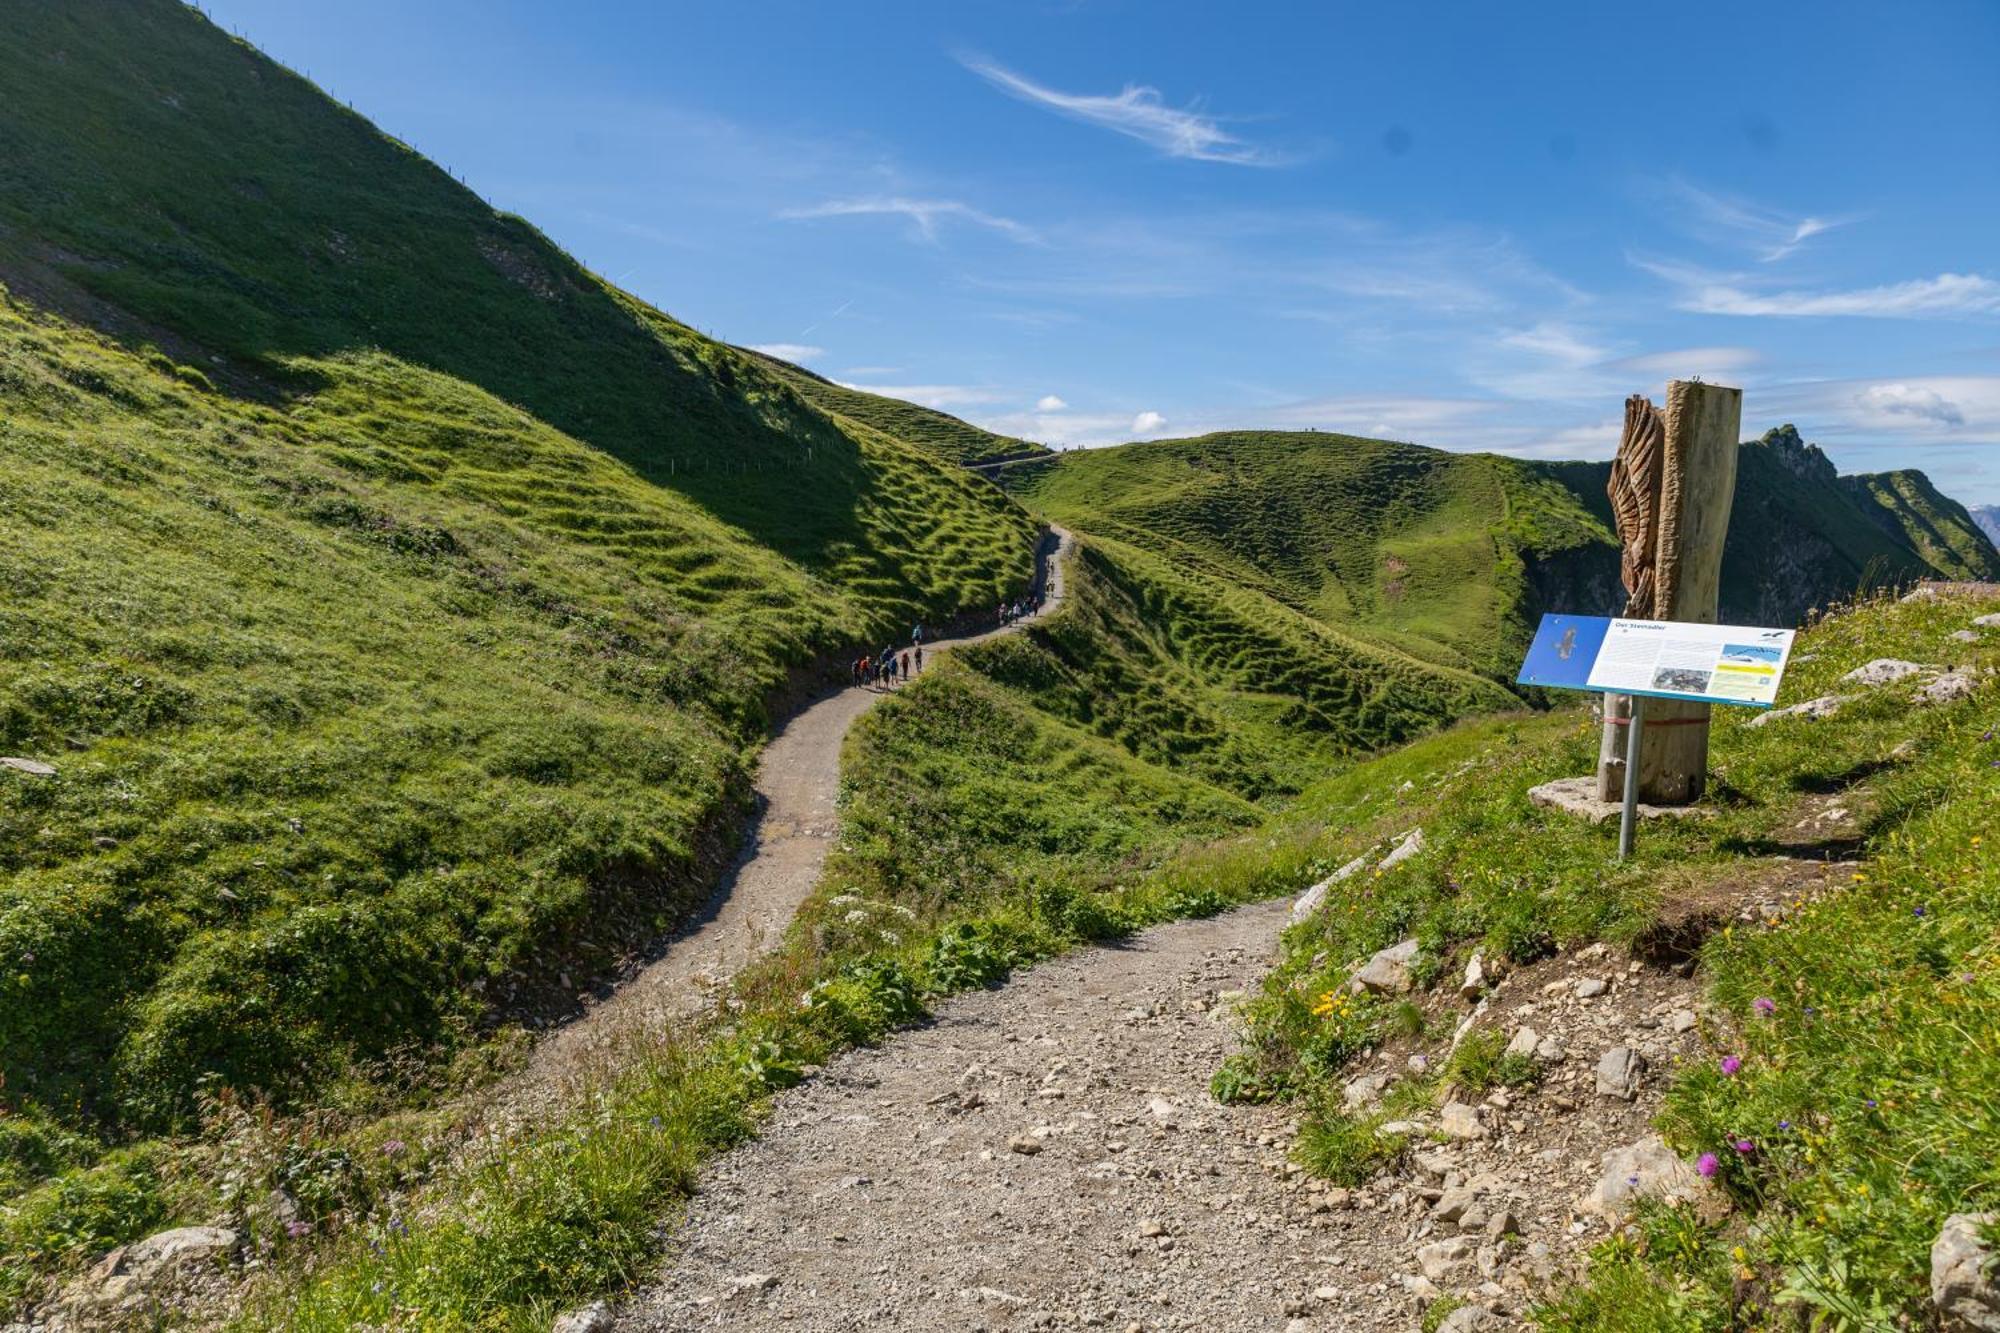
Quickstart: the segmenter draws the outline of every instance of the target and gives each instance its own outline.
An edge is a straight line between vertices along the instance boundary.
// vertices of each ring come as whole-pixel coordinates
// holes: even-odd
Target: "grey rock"
[[[1524,1025],[1515,1031],[1505,1050],[1506,1055],[1525,1058],[1533,1056],[1542,1040],[1541,1035],[1532,1027]]]
[[[1423,851],[1425,846],[1425,835],[1420,827],[1405,834],[1398,844],[1378,865],[1378,869],[1385,870],[1391,869]]]
[[[2000,628],[2000,613],[1990,613],[1975,618],[1972,623],[1975,627]]]
[[[1654,1198],[1673,1203],[1707,1204],[1720,1202],[1719,1192],[1690,1165],[1671,1151],[1659,1135],[1650,1135],[1633,1144],[1603,1154],[1601,1175],[1594,1188],[1577,1203],[1578,1211],[1616,1221],[1623,1218],[1638,1198]]]
[[[1500,1319],[1485,1307],[1477,1305],[1465,1305],[1451,1311],[1438,1326],[1438,1333],[1474,1333],[1478,1330],[1496,1329],[1502,1326]]]
[[[1468,962],[1459,989],[1460,997],[1467,1000],[1477,1000],[1491,982],[1482,953],[1476,950]]]
[[[1645,1059],[1632,1047],[1621,1045],[1609,1049],[1601,1056],[1595,1071],[1596,1092],[1600,1095],[1630,1101],[1636,1096]]]
[[[1534,1051],[1535,1058],[1545,1064],[1560,1064],[1567,1058],[1567,1047],[1560,1037],[1551,1034],[1540,1041]]]
[[[1933,705],[1947,704],[1970,697],[1976,689],[1976,679],[1970,672],[1954,671],[1945,674],[1921,687],[1915,694],[1916,701],[1922,704]]]
[[[1376,953],[1355,975],[1351,984],[1353,990],[1379,994],[1395,994],[1407,992],[1412,984],[1408,969],[1420,949],[1415,939],[1409,939]]]
[[[1043,1146],[1040,1140],[1030,1135],[1017,1135],[1009,1139],[1007,1146],[1012,1153],[1029,1156],[1035,1155],[1042,1151]]]
[[[1974,644],[1982,641],[1982,637],[1977,630],[1969,629],[1961,629],[1954,632],[1949,636],[1951,640],[1962,643]]]
[[[1292,923],[1302,922],[1321,907],[1331,887],[1350,878],[1367,867],[1368,856],[1363,855],[1343,865],[1330,875],[1311,886],[1294,904],[1291,913]]]
[[[1841,676],[1841,680],[1866,685],[1877,685],[1893,683],[1912,676],[1935,670],[1918,663],[1900,659],[1881,658],[1873,660]]]
[[[228,1228],[203,1226],[188,1226],[157,1233],[124,1248],[120,1271],[144,1274],[191,1262],[209,1261],[227,1257],[240,1246],[242,1238],[238,1232]]]
[[[52,766],[43,762],[23,757],[11,756],[0,756],[0,766],[15,770],[33,776],[54,776],[57,770]]]
[[[1357,1110],[1371,1105],[1377,1101],[1390,1082],[1388,1075],[1373,1074],[1359,1076],[1349,1081],[1343,1089],[1343,1103],[1347,1110]]]
[[[1832,716],[1857,696],[1849,695],[1826,695],[1791,706],[1769,710],[1752,717],[1746,725],[1754,728],[1764,726],[1780,718],[1796,718],[1806,721],[1813,721]]]
[[[1578,998],[1585,999],[1596,998],[1603,995],[1608,989],[1608,984],[1602,977],[1588,977],[1577,981],[1575,988],[1575,993]]]
[[[1947,1333],[2000,1333],[2000,1285],[1992,1273],[1993,1253],[1982,1239],[1981,1232],[2000,1220],[2000,1213],[1955,1214],[1947,1218],[1931,1249],[1931,1290],[1933,1304]]]
[[[728,1279],[728,1286],[735,1292],[751,1293],[766,1291],[777,1285],[777,1278],[770,1274],[753,1272],[734,1276]]]
[[[605,1333],[614,1326],[609,1306],[605,1302],[599,1301],[562,1315],[555,1320],[550,1333]]]
[[[1481,1120],[1477,1107],[1458,1101],[1453,1101],[1446,1104],[1440,1112],[1440,1130],[1446,1137],[1456,1140],[1474,1140],[1486,1138],[1489,1132]]]
[[[1677,1034],[1683,1034],[1696,1028],[1699,1020],[1697,1015],[1692,1009],[1680,1009],[1673,1012],[1670,1020],[1672,1031]]]
[[[1423,1277],[1435,1282],[1445,1282],[1467,1274],[1476,1262],[1476,1247],[1472,1239],[1462,1236],[1452,1236],[1419,1247],[1415,1254]]]

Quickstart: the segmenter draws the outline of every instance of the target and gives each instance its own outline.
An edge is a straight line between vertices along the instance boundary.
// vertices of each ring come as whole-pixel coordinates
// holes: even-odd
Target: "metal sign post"
[[[1639,765],[1642,740],[1644,696],[1631,696],[1626,743],[1623,797],[1617,859],[1623,861],[1630,857],[1633,847],[1637,815],[1639,783]]]

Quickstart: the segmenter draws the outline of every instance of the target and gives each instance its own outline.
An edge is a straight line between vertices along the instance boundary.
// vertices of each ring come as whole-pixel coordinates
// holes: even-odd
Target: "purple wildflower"
[[[1752,1141],[1748,1139],[1740,1139],[1734,1142],[1733,1146],[1736,1151],[1741,1154],[1747,1154],[1754,1151],[1754,1145]]]
[[[1715,1176],[1719,1169],[1719,1159],[1715,1153],[1702,1153],[1696,1164],[1696,1171],[1703,1177],[1707,1178]]]
[[[1772,1015],[1776,1012],[1777,1006],[1775,1000],[1769,997],[1758,997],[1753,1002],[1753,1008],[1757,1013],[1767,1016]]]
[[[400,1139],[392,1139],[383,1143],[380,1148],[381,1155],[391,1157],[398,1156],[406,1150],[406,1143]]]
[[[288,1235],[295,1239],[305,1236],[313,1230],[311,1224],[302,1220],[294,1220],[287,1223],[285,1228]]]
[[[1926,908],[1922,906],[1918,906],[1912,909],[1914,918],[1923,918],[1926,914]]]
[[[1733,1055],[1722,1057],[1720,1064],[1720,1071],[1727,1076],[1733,1076],[1739,1072],[1742,1062],[1740,1058]]]
[[[1780,1120],[1777,1127],[1781,1130],[1789,1130],[1793,1127],[1789,1120]]]
[[[1866,1108],[1872,1110],[1877,1108],[1877,1102],[1875,1099],[1865,1099],[1864,1103]]]

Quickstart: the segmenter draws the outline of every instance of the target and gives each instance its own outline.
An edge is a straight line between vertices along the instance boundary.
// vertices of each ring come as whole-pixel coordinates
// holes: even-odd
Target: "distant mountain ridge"
[[[1983,533],[1993,542],[2000,545],[2000,505],[1983,505],[1969,508],[1968,513]]]
[[[1439,664],[1505,674],[1526,628],[1543,609],[1615,614],[1623,602],[1606,484],[1609,462],[1538,462],[1316,432],[1229,432],[1069,453],[1005,478],[1025,499],[1077,530],[1144,546],[1174,563],[1259,590],[1330,625],[1359,631]],[[1912,470],[1842,477],[1824,453],[1787,424],[1743,444],[1725,560],[1721,615],[1736,622],[1789,625],[1860,590],[1923,579],[2000,579],[2000,553],[1965,510]]]

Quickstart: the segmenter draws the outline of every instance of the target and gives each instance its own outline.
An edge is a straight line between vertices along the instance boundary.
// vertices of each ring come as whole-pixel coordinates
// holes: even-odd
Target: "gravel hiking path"
[[[1216,1104],[1209,1076],[1239,1042],[1238,998],[1254,992],[1273,959],[1291,904],[1279,900],[1144,931],[1120,946],[1084,949],[940,1005],[933,1022],[840,1057],[777,1102],[758,1138],[709,1165],[655,1277],[589,1327],[645,1333],[713,1329],[847,1333],[852,1330],[1090,1330],[1207,1333],[1407,1333],[1440,1298],[1465,1303],[1441,1324],[1446,1333],[1522,1327],[1536,1299],[1575,1275],[1640,1194],[1677,1190],[1709,1207],[1721,1199],[1649,1131],[1676,1064],[1712,1058],[1729,1020],[1709,1010],[1691,962],[1701,934],[1732,924],[1757,930],[1849,880],[1855,865],[1837,858],[1860,792],[1810,799],[1801,809],[1799,856],[1768,857],[1662,908],[1662,934],[1637,958],[1593,944],[1516,969],[1468,967],[1466,981],[1412,994],[1426,1021],[1355,1063],[1344,1093],[1351,1106],[1372,1107],[1399,1081],[1443,1069],[1460,1040],[1487,1031],[1532,1054],[1541,1074],[1534,1087],[1440,1094],[1406,1112],[1410,1153],[1359,1189],[1312,1179],[1289,1157],[1298,1128],[1288,1107]]]
[[[755,786],[756,813],[739,857],[701,912],[598,1005],[541,1039],[522,1068],[495,1088],[491,1102],[513,1117],[565,1100],[557,1095],[616,1063],[618,1056],[706,1006],[718,988],[745,965],[778,945],[795,913],[815,885],[835,835],[842,745],[850,726],[894,688],[870,685],[843,688],[814,702],[783,724],[761,755]],[[970,636],[925,643],[925,657],[1009,633],[1053,613],[1065,592],[1065,564],[1075,544],[1070,533],[1054,527],[1044,534],[1036,553],[1037,573],[1049,590],[1041,611],[1013,624]]]
[[[1234,1041],[1228,1001],[1254,985],[1269,965],[1290,905],[1277,901],[1147,930],[1118,947],[1084,949],[1016,975],[1007,985],[946,1000],[933,1021],[876,1048],[847,1053],[779,1101],[758,1138],[710,1167],[655,1283],[628,1300],[615,1326],[630,1333],[703,1328],[815,1330],[1094,1327],[1282,1330],[1295,1275],[1317,1271],[1328,1239],[1311,1227],[1286,1174],[1262,1163],[1281,1156],[1287,1115],[1271,1108],[1215,1106],[1206,1093],[1209,1075]]]

